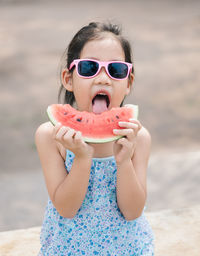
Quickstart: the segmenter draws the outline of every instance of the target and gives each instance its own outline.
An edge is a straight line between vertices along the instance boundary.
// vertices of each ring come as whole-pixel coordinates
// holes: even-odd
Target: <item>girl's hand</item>
[[[114,129],[113,132],[116,135],[120,135],[125,136],[125,137],[118,139],[114,144],[114,152],[115,158],[117,163],[120,164],[125,161],[132,159],[136,146],[137,135],[142,126],[138,120],[134,119],[129,119],[130,122],[119,122],[119,126],[122,127],[124,127],[124,129]]]
[[[75,130],[68,127],[62,126],[63,125],[59,123],[54,127],[53,138],[58,142],[62,144],[64,148],[68,149],[74,153],[76,157],[91,157],[92,159],[93,151],[93,147],[89,145],[83,141],[82,135],[80,131],[75,131]]]

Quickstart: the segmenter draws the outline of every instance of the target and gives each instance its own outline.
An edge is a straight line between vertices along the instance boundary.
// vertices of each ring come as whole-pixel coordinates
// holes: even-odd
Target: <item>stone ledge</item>
[[[192,207],[175,210],[165,210],[149,213],[145,213],[154,231],[155,237],[155,256],[199,256],[200,254],[200,209],[200,205]],[[39,239],[40,227],[35,227],[26,229],[2,232],[0,234],[0,256],[36,256],[40,248]]]
[[[156,212],[148,213],[147,216],[150,223],[154,231],[155,237],[155,256],[200,256],[200,205],[199,205],[188,208],[182,208],[174,210],[165,210]]]
[[[41,227],[32,227],[34,228],[23,229],[11,231],[1,232],[0,235],[0,256],[36,256],[38,253],[40,248],[39,235]]]

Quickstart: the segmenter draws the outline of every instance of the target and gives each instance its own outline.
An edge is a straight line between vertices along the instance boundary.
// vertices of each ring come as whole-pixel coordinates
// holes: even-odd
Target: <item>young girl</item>
[[[60,125],[54,126],[49,122],[42,124],[36,131],[36,143],[49,195],[49,199],[41,232],[41,249],[39,255],[47,256],[77,256],[81,255],[124,256],[134,256],[138,255],[149,256],[154,255],[153,248],[153,233],[143,213],[147,195],[146,186],[146,172],[150,149],[151,139],[147,130],[136,119],[132,119],[128,122],[120,122],[119,124],[123,129],[112,131],[117,135],[125,136],[117,141],[100,144],[93,144],[85,143],[80,132]],[[77,32],[68,47],[65,68],[61,70],[61,91],[65,89],[65,102],[75,106],[80,111],[93,112],[97,114],[115,107],[122,106],[124,99],[130,92],[134,77],[134,69],[132,65],[130,44],[121,34],[118,26],[110,24],[91,23]]]

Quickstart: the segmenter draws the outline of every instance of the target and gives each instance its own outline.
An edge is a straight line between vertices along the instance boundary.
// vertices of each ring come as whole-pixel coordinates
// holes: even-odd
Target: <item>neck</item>
[[[112,142],[96,144],[91,144],[91,145],[94,149],[94,153],[93,157],[95,158],[99,158],[108,157],[113,155],[113,146],[114,142],[112,140]]]

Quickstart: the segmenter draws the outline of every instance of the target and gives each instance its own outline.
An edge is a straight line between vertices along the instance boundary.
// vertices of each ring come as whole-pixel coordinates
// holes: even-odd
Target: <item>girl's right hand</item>
[[[62,144],[65,149],[69,149],[71,151],[78,157],[91,157],[92,159],[94,149],[93,148],[93,147],[83,141],[82,135],[80,131],[75,131],[75,130],[68,127],[62,126],[62,124],[58,123],[54,128],[53,134],[53,138],[58,142]]]

